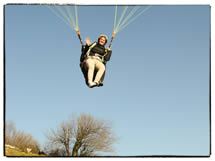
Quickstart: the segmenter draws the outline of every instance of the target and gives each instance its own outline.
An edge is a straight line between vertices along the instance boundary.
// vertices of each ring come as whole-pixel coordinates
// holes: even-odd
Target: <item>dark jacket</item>
[[[95,42],[96,44],[90,51],[89,56],[95,56],[95,53],[99,54],[99,57],[104,58],[103,64],[106,66],[107,61],[109,61],[112,53],[111,49],[110,51],[105,51],[105,47],[100,45],[99,43]],[[84,46],[82,46],[82,53],[80,59],[80,67],[84,76],[85,80],[85,82],[88,86],[88,70],[85,69],[83,63],[84,59],[87,57],[87,53],[90,48],[90,46],[86,45]],[[102,83],[103,82],[105,74],[105,71],[101,79]],[[94,77],[93,79],[94,81],[97,71],[94,72]],[[91,44],[92,45],[95,43]]]
[[[88,49],[89,51],[90,46],[92,45],[95,43],[97,44],[90,50],[89,56],[95,56],[95,54],[99,54],[101,56],[99,56],[100,58],[104,57],[104,62],[103,62],[105,65],[108,60],[109,62],[112,52],[111,50],[106,53],[105,48],[105,47],[96,42],[95,42],[89,46],[87,45],[83,46],[82,49],[82,53],[80,58],[80,62],[83,62],[87,55],[86,56]]]

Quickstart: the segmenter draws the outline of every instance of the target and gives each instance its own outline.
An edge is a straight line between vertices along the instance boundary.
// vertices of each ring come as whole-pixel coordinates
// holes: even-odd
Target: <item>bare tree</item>
[[[48,140],[49,145],[54,145],[58,147],[63,147],[65,151],[67,156],[95,156],[99,155],[99,152],[113,152],[114,150],[112,146],[113,144],[116,140],[116,138],[112,131],[112,126],[107,121],[94,119],[92,116],[86,114],[82,114],[76,119],[74,119],[67,122],[63,122],[56,130],[51,129],[51,132],[46,135]]]
[[[53,147],[57,146],[57,149],[60,148],[62,152],[62,149],[64,149],[67,156],[70,156],[70,147],[72,143],[73,133],[73,121],[72,123],[68,122],[62,122],[60,126],[58,127],[57,127],[56,131],[53,129],[51,129],[51,132],[47,134],[46,133],[47,140],[48,138],[48,143],[46,149],[46,150],[50,150],[49,149],[48,147]],[[51,151],[56,151],[52,148],[51,148]]]
[[[11,121],[6,121],[5,132],[5,143],[16,147],[22,150],[23,151],[27,151],[27,148],[33,149],[32,150],[33,153],[37,153],[39,150],[39,143],[33,138],[31,134],[27,134],[23,131],[18,131],[15,126],[15,124]]]
[[[11,121],[7,121],[5,125],[5,140],[6,144],[12,145],[14,136],[16,135],[16,128],[13,122]]]
[[[67,156],[65,149],[61,147],[59,147],[56,145],[47,144],[45,148],[44,149],[45,153],[49,155],[47,156]]]

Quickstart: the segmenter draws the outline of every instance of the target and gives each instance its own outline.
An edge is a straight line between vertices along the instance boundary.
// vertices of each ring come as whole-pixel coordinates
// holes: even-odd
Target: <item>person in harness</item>
[[[103,34],[98,37],[98,41],[91,44],[91,40],[88,38],[85,39],[86,45],[84,46],[82,46],[82,53],[80,59],[80,66],[82,71],[85,78],[85,82],[88,86],[88,87],[92,88],[96,86],[103,86],[103,82],[106,69],[106,64],[110,59],[112,52],[110,49],[111,48],[105,48],[105,44],[107,43],[108,39],[109,38],[105,35]]]

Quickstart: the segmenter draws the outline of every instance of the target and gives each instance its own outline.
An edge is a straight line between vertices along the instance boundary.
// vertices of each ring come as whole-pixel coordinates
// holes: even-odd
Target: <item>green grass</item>
[[[43,157],[46,155],[41,155],[32,153],[28,153],[24,152],[17,148],[6,147],[5,145],[5,155],[8,156],[24,157]]]

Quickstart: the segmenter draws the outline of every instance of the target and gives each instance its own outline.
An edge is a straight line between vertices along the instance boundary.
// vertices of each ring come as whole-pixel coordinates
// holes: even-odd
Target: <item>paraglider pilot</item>
[[[85,81],[88,86],[88,87],[92,88],[96,86],[103,86],[103,82],[106,69],[106,64],[110,59],[112,52],[110,49],[111,48],[105,48],[105,46],[108,40],[108,37],[105,35],[103,34],[98,37],[98,41],[91,44],[91,40],[88,38],[85,39],[86,45],[84,46],[82,46],[82,52],[80,60],[80,66],[85,78]]]

